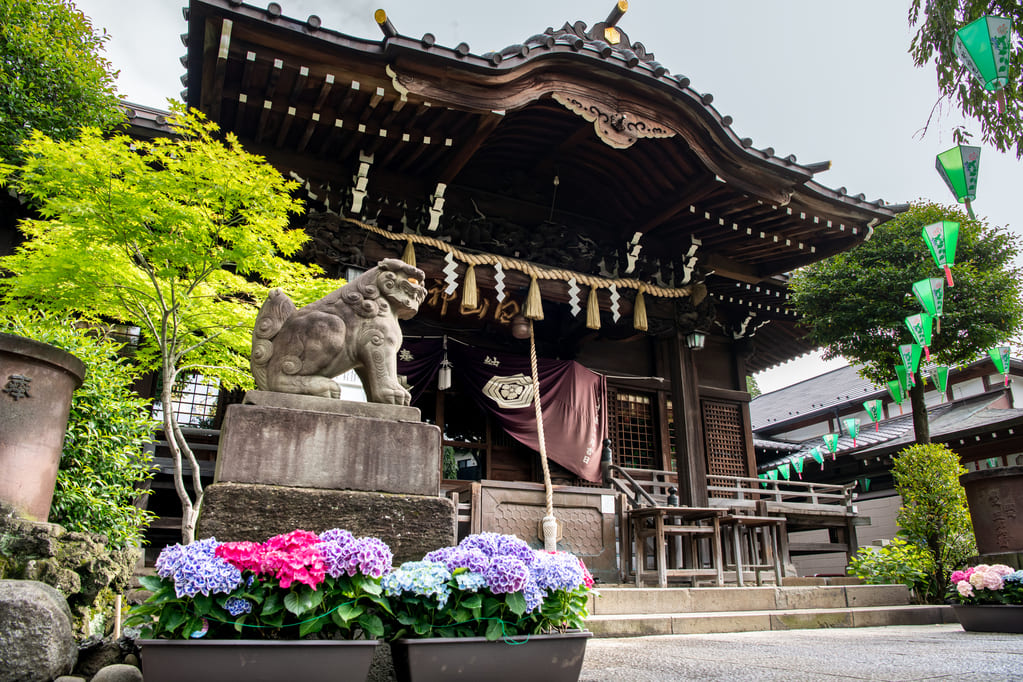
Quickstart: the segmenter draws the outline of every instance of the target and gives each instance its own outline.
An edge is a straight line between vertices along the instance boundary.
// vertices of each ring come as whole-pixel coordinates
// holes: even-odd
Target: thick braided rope
[[[554,521],[553,489],[548,464],[542,415],[540,388],[538,373],[538,366],[532,318],[529,322],[530,340],[530,359],[534,399],[535,418],[537,423],[538,441],[545,491],[545,522],[548,518]],[[545,551],[556,551],[556,537],[548,538],[549,530],[544,523],[544,533]],[[556,524],[553,530],[556,536]]]
[[[453,255],[461,261],[471,265],[491,265],[500,264],[504,269],[520,271],[538,279],[566,281],[571,278],[592,288],[609,288],[613,286],[638,290],[642,288],[644,294],[664,298],[681,298],[693,295],[691,287],[668,288],[655,285],[632,278],[617,279],[596,276],[563,269],[543,268],[524,260],[492,254],[466,252],[438,239],[421,235],[408,233],[393,233],[379,227],[345,217],[346,221],[363,229],[394,241],[410,241],[415,244],[422,244]]]

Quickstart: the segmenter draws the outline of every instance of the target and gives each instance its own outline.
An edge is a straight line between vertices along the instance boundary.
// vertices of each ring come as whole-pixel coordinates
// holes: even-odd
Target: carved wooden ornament
[[[596,134],[605,143],[613,148],[620,149],[630,148],[639,138],[669,138],[674,136],[675,132],[646,118],[634,113],[610,110],[606,103],[574,94],[553,93],[553,99],[585,120],[593,122]]]

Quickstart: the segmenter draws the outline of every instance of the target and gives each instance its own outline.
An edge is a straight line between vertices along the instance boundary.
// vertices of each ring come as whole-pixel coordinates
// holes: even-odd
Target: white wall
[[[897,495],[856,501],[856,505],[860,515],[871,519],[871,525],[857,527],[857,538],[859,546],[868,546],[881,539],[889,540],[893,538],[897,530],[895,521],[902,499]],[[792,557],[798,576],[831,575],[846,575],[846,557],[844,553],[828,553],[823,554]],[[815,530],[788,534],[790,542],[828,542],[829,536],[827,530]]]

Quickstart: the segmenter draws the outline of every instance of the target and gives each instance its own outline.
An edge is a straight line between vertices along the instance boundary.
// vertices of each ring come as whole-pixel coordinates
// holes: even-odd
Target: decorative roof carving
[[[615,149],[625,149],[631,146],[640,138],[669,138],[674,136],[675,132],[636,113],[619,111],[617,108],[611,109],[607,103],[576,94],[553,93],[553,99],[585,120],[593,123],[596,134],[604,142]]]

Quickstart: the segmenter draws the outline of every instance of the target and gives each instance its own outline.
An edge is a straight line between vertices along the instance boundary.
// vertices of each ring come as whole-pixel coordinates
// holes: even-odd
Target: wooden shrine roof
[[[418,39],[402,35],[385,21],[380,39],[359,38],[326,29],[315,15],[303,21],[287,17],[276,2],[263,9],[232,0],[191,0],[187,11],[185,99],[286,173],[301,180],[314,205],[395,231],[428,234],[483,251],[505,248],[542,265],[563,266],[565,251],[536,244],[490,244],[544,232],[556,243],[569,233],[580,271],[607,272],[680,286],[700,280],[734,318],[737,333],[759,336],[752,369],[767,367],[809,350],[784,307],[784,273],[852,247],[869,236],[874,226],[893,217],[901,208],[828,188],[814,179],[828,164],[808,164],[751,146],[712,105],[712,95],[692,90],[686,77],[670,74],[641,43],[634,42],[613,22],[567,23],[494,53],[476,54],[465,44],[441,47],[430,33]]]

